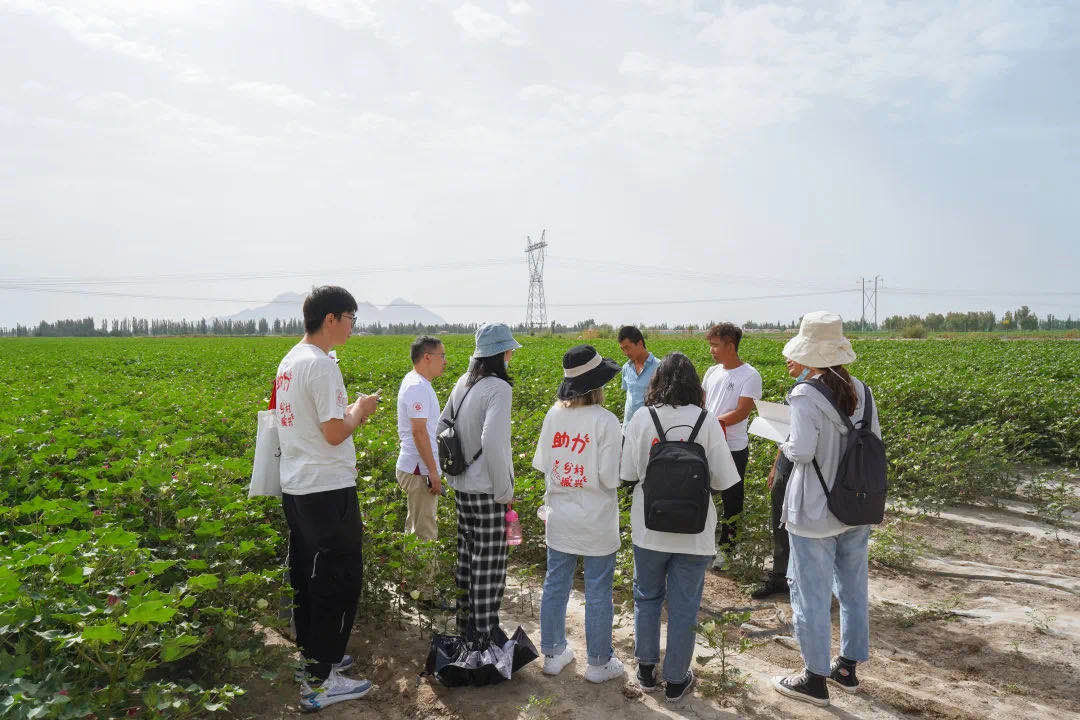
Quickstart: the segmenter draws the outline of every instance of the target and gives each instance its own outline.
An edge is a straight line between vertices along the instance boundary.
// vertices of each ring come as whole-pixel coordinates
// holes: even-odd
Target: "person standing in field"
[[[738,484],[739,476],[719,423],[709,412],[702,409],[703,390],[693,364],[682,352],[668,354],[656,369],[645,396],[646,410],[635,415],[625,432],[620,474],[622,481],[634,485],[631,512],[631,524],[634,555],[635,655],[639,663],[637,679],[643,690],[651,693],[660,687],[655,668],[660,656],[660,620],[663,607],[667,601],[667,641],[663,671],[666,701],[679,704],[691,691],[695,679],[691,667],[705,574],[716,552],[716,510],[711,495]],[[707,477],[694,478],[709,488],[694,511],[703,528],[697,532],[687,527],[674,532],[649,528],[657,516],[672,510],[681,515],[685,500],[647,509],[643,485],[665,479],[650,472],[651,450],[665,440],[699,445],[707,466]]]
[[[557,676],[575,657],[566,640],[566,607],[579,556],[583,556],[585,587],[585,626],[588,663],[584,678],[597,684],[624,675],[624,665],[614,654],[612,643],[613,601],[612,593],[616,554],[620,544],[617,494],[622,433],[618,418],[603,406],[603,386],[620,372],[617,362],[603,357],[590,345],[578,345],[563,354],[563,380],[558,389],[556,402],[545,415],[532,465],[545,475],[547,565],[541,608],[541,651],[544,655],[543,673]]]
[[[742,329],[731,323],[721,323],[710,328],[706,333],[710,353],[716,364],[707,370],[702,381],[705,392],[705,407],[721,424],[740,478],[739,482],[722,493],[724,521],[720,533],[720,548],[712,568],[719,570],[727,569],[734,552],[737,529],[735,517],[742,513],[744,502],[744,479],[749,456],[748,416],[755,406],[754,401],[762,398],[762,380],[758,371],[740,358],[738,350],[743,334]]]
[[[446,366],[446,353],[444,345],[439,339],[428,336],[420,336],[410,345],[410,353],[413,369],[402,379],[397,396],[397,428],[400,446],[396,467],[396,476],[399,486],[405,492],[407,505],[404,531],[426,541],[436,540],[437,536],[437,500],[443,491],[437,453],[436,431],[441,410],[438,398],[432,386],[432,380],[442,375]]]
[[[779,448],[794,465],[786,490],[782,516],[791,543],[788,570],[793,624],[805,665],[802,674],[774,678],[774,688],[783,695],[820,706],[829,705],[828,677],[849,693],[857,690],[856,663],[869,660],[868,541],[872,525],[845,525],[830,511],[824,485],[832,489],[848,426],[839,413],[847,415],[852,425],[863,421],[863,409],[872,398],[871,389],[850,375],[845,366],[857,359],[849,341],[844,337],[841,316],[819,310],[803,316],[799,331],[783,348],[784,357],[809,369],[806,382],[796,385],[787,398],[791,408],[791,435]],[[840,604],[841,654],[831,663],[831,595],[836,594]],[[882,436],[875,402],[869,428],[875,436]],[[833,401],[815,387],[814,383],[824,383]]]
[[[499,628],[499,611],[505,588],[507,552],[505,515],[514,495],[514,477],[511,444],[512,381],[506,370],[514,351],[521,347],[506,324],[484,324],[475,333],[476,347],[467,372],[458,379],[440,418],[439,431],[453,423],[468,465],[463,473],[446,479],[455,492],[458,525],[456,581],[459,591],[457,606],[457,628],[460,635],[481,645],[490,642],[490,634]]]
[[[621,386],[626,394],[623,421],[624,433],[636,411],[644,405],[644,396],[650,380],[658,365],[658,359],[646,348],[644,336],[638,328],[628,325],[620,328],[617,338],[622,352],[628,359],[621,368]]]
[[[368,680],[354,680],[341,674],[353,661],[344,651],[351,632],[362,585],[362,527],[356,491],[356,453],[351,435],[377,408],[378,395],[363,395],[350,404],[338,364],[330,354],[333,347],[347,343],[354,323],[357,304],[352,295],[340,287],[326,286],[314,288],[303,303],[305,335],[280,362],[275,381],[276,405],[281,453],[280,470],[283,508],[289,531],[288,570],[294,593],[296,637],[306,665],[299,704],[310,711],[366,695],[372,687]]]
[[[759,583],[750,593],[752,599],[764,599],[774,594],[789,594],[790,590],[787,579],[787,571],[789,559],[789,540],[787,531],[782,522],[783,503],[789,478],[794,465],[778,447],[774,462],[767,479],[767,485],[770,491],[770,505],[771,509],[770,522],[773,550],[773,560],[772,567],[763,582]],[[811,370],[791,359],[786,359],[787,373],[799,382],[805,379]]]

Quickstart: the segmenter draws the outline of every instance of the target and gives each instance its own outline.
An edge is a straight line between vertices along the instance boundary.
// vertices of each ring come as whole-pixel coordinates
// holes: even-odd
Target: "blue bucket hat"
[[[522,347],[513,337],[510,328],[505,324],[499,323],[481,325],[475,333],[475,350],[472,356],[474,358],[488,357],[500,354],[508,350],[513,350]]]

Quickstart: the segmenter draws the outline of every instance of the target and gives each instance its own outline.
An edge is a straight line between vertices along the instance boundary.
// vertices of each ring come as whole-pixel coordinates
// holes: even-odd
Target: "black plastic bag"
[[[500,628],[496,628],[487,638],[469,641],[457,635],[433,634],[425,669],[425,674],[433,675],[440,683],[448,687],[489,685],[505,681],[521,668],[538,657],[535,646],[519,625],[517,629],[509,639]]]

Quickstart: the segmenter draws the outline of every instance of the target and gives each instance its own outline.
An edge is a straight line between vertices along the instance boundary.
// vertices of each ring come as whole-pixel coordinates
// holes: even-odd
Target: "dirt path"
[[[357,674],[374,679],[378,686],[369,698],[328,708],[319,714],[325,719],[424,718],[473,720],[513,718],[531,719],[778,718],[886,719],[920,717],[966,720],[1074,719],[1080,714],[1080,546],[1026,512],[1022,528],[1016,525],[1017,508],[980,509],[975,514],[958,507],[939,517],[910,521],[928,550],[909,571],[875,568],[871,572],[872,661],[859,667],[864,691],[854,696],[833,690],[831,708],[821,709],[786,699],[771,690],[771,677],[801,668],[802,662],[787,625],[791,609],[786,602],[753,603],[731,579],[709,572],[702,608],[754,607],[746,633],[756,645],[732,660],[747,682],[744,696],[721,703],[698,690],[683,708],[672,708],[658,695],[642,695],[633,682],[632,608],[618,605],[614,635],[617,655],[628,665],[627,680],[595,685],[585,682],[583,596],[579,583],[568,605],[568,640],[579,658],[555,679],[543,675],[537,660],[507,683],[489,688],[447,689],[419,676],[428,646],[417,627],[356,627],[349,650],[358,660]],[[295,684],[283,682],[256,688],[238,714],[261,718],[299,718]],[[503,614],[503,628],[510,630],[520,623],[537,644],[539,591],[534,585],[510,584]],[[718,658],[694,664],[695,672],[706,677],[718,673]],[[716,651],[698,644],[698,658],[714,656]]]

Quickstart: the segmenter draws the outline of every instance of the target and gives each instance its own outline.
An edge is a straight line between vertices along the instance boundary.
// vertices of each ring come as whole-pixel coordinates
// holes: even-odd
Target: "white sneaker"
[[[585,673],[585,679],[594,683],[600,683],[623,676],[625,672],[624,664],[617,658],[613,655],[605,665],[600,666],[589,664]]]
[[[544,656],[543,673],[547,675],[558,675],[570,662],[574,661],[575,657],[568,645],[562,653],[557,656]]]
[[[354,658],[348,654],[344,654],[339,662],[335,663],[330,667],[332,671],[337,670],[335,671],[343,672],[351,668],[354,663]],[[301,683],[305,681],[306,677],[306,673],[302,670],[298,670],[294,672],[294,681]]]
[[[372,688],[372,683],[367,680],[356,680],[340,675],[337,670],[332,670],[329,676],[324,681],[313,688],[304,683],[301,687],[300,707],[306,711],[317,711],[324,707],[345,701],[364,697]]]

